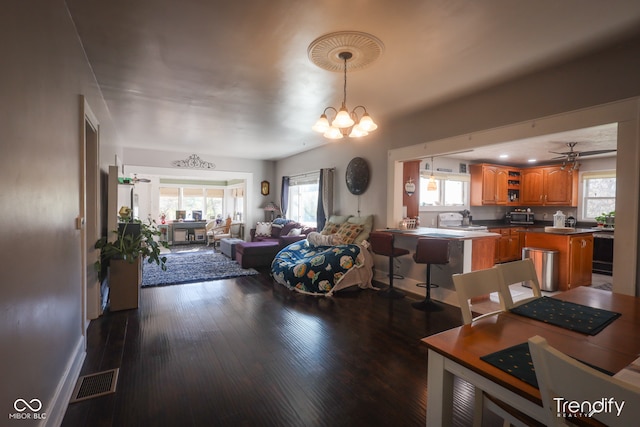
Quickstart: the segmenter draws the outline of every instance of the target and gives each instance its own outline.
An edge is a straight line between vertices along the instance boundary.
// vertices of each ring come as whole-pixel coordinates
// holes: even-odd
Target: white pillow
[[[332,246],[339,243],[339,239],[336,234],[326,235],[316,232],[312,232],[308,234],[307,239],[311,246]]]
[[[301,233],[302,229],[300,228],[292,228],[287,235],[288,236],[299,236]]]
[[[270,237],[271,235],[271,230],[272,226],[271,222],[257,222],[255,235],[259,237]]]

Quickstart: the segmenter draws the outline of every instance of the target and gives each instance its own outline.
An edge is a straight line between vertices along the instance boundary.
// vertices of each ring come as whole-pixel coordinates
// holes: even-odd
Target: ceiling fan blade
[[[568,152],[561,152],[549,151],[549,153],[557,154],[565,157],[570,155],[573,154],[577,153],[572,151]]]
[[[616,149],[605,149],[603,150],[597,150],[580,152],[580,156],[582,157],[586,156],[602,154],[608,153],[615,152],[618,150]]]

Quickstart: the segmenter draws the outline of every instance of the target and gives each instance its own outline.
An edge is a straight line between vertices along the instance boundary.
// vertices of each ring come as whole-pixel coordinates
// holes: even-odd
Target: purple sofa
[[[261,267],[269,267],[275,256],[280,250],[294,242],[306,239],[307,234],[317,229],[305,226],[296,222],[289,222],[282,225],[272,226],[270,235],[266,236],[257,236],[255,228],[250,230],[251,242],[238,243],[236,246],[236,261],[240,264],[242,268]],[[290,235],[292,229],[300,229],[300,234]]]

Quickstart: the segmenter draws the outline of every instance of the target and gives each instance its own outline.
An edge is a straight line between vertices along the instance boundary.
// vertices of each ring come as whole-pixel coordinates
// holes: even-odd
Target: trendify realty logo
[[[566,400],[560,397],[552,398],[556,403],[556,412],[558,417],[570,418],[579,417],[590,417],[597,413],[614,413],[619,417],[626,402],[618,402],[613,398],[603,398],[594,402],[586,401],[581,402],[577,401]]]
[[[19,398],[14,401],[13,409],[17,412],[8,414],[8,419],[13,420],[41,420],[46,419],[46,413],[40,411],[42,408],[42,402],[38,399],[35,398],[28,401],[22,398]]]

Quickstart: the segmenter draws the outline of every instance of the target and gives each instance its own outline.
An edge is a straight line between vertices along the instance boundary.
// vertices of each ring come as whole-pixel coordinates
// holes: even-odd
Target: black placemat
[[[539,388],[537,381],[534,367],[529,349],[528,342],[526,342],[480,357],[480,359],[508,373],[534,387]],[[578,359],[575,360],[612,377],[613,373]]]
[[[534,319],[588,335],[595,335],[601,331],[610,323],[622,314],[602,309],[594,308],[583,305],[548,297],[541,297],[524,304],[511,309],[513,313]]]
[[[534,387],[538,388],[538,385],[531,356],[529,350],[528,343],[526,342],[480,357],[480,359],[508,373]]]

